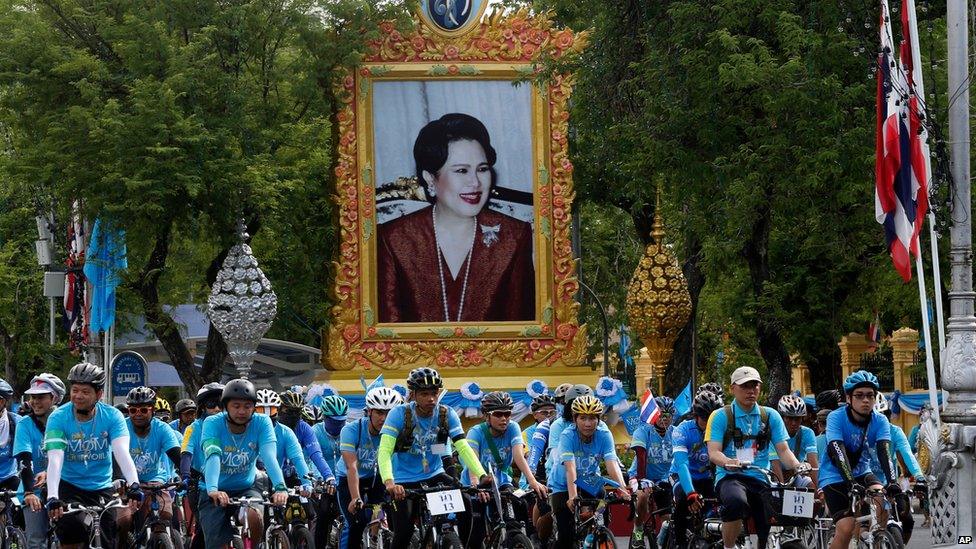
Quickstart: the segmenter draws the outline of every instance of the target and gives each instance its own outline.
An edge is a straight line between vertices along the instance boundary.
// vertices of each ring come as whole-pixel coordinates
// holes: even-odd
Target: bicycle
[[[656,503],[655,495],[665,491],[662,487],[653,481],[649,486],[651,493],[648,498],[649,513],[645,520],[642,524],[635,524],[635,529],[630,538],[629,545],[630,549],[657,549],[658,545],[657,540],[657,534],[664,528],[667,521],[663,517],[663,515],[669,515],[673,512],[671,506],[660,509],[656,509]]]
[[[866,489],[856,484],[850,489],[851,511],[856,520],[855,537],[858,549],[903,549],[905,545],[902,538],[902,525],[896,512],[888,512],[894,509],[883,489]],[[866,510],[867,514],[861,515],[860,510]]]
[[[514,507],[516,503],[521,504],[523,500],[529,500],[534,497],[534,493],[530,491],[516,490],[508,490],[502,491],[493,485],[492,496],[496,512],[489,517],[489,532],[485,546],[489,549],[534,549],[534,544],[528,535],[522,522],[515,516]]]
[[[0,546],[4,549],[28,549],[27,539],[25,532],[14,524],[14,513],[18,512],[22,513],[22,507],[17,498],[17,491],[3,490],[0,493],[0,523],[2,523]]]
[[[230,545],[236,549],[289,549],[290,545],[286,531],[272,519],[265,522],[265,533],[263,541],[256,546],[252,541],[249,535],[250,529],[248,510],[256,509],[262,505],[266,507],[272,505],[263,498],[253,497],[242,497],[240,498],[230,498],[227,508],[236,508],[237,512],[232,515],[232,525],[235,531]],[[273,518],[273,513],[266,513],[266,518]]]
[[[661,545],[661,549],[711,549],[714,545],[708,541],[708,536],[705,535],[706,519],[715,518],[718,507],[718,500],[714,498],[702,498],[702,508],[697,512],[689,511],[690,515],[685,534],[686,545],[678,546],[674,528],[674,517],[667,521],[662,526],[667,532]],[[716,524],[720,529],[720,522],[715,523],[709,522],[708,524]],[[720,530],[712,533],[720,536]]]
[[[113,509],[123,508],[128,505],[127,501],[120,498],[114,498],[102,506],[98,505],[85,505],[72,503],[65,505],[64,515],[75,513],[82,513],[87,515],[88,519],[82,522],[89,524],[89,534],[88,549],[106,549],[103,545],[103,536],[101,524],[105,513]]]
[[[268,523],[283,528],[289,540],[291,547],[298,549],[311,549],[315,547],[313,535],[306,525],[309,517],[305,506],[308,501],[297,489],[292,488],[288,490],[288,500],[285,506],[281,508],[272,506],[269,512],[274,519]]]
[[[184,545],[184,539],[182,533],[172,527],[172,522],[161,519],[161,509],[158,497],[162,492],[175,488],[179,488],[182,484],[178,482],[172,482],[158,485],[148,484],[143,487],[146,498],[145,503],[149,504],[148,513],[139,526],[134,528],[131,537],[131,542],[136,546],[151,549],[182,549]]]
[[[600,498],[577,498],[574,508],[574,521],[576,525],[576,546],[581,549],[616,549],[614,535],[605,524],[604,515],[608,505],[620,503],[627,504],[630,509],[630,518],[634,519],[635,511],[633,499],[626,500],[611,493]]]
[[[418,520],[410,542],[410,547],[418,547],[440,549],[463,549],[463,545],[455,529],[456,521],[455,514],[465,512],[465,505],[463,500],[462,491],[473,495],[482,491],[477,488],[460,488],[456,486],[442,485],[432,485],[406,491],[407,498],[417,502],[421,506],[417,516]]]
[[[369,518],[367,525],[363,532],[362,545],[363,549],[381,549],[392,547],[393,534],[389,527],[388,522],[386,517],[385,504],[381,503],[372,503],[367,506]]]

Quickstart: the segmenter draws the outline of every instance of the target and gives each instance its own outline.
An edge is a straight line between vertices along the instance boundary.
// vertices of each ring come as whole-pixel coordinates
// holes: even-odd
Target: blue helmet
[[[845,393],[849,394],[859,387],[870,387],[875,390],[880,390],[880,385],[876,376],[870,372],[863,370],[858,370],[847,377],[842,385]]]
[[[655,397],[655,402],[660,411],[661,414],[667,414],[674,415],[676,412],[676,408],[674,400],[672,398],[665,396],[661,396],[659,397]]]

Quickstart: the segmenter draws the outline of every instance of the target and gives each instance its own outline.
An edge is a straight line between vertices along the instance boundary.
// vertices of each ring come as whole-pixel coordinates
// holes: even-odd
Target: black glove
[[[927,497],[928,493],[928,489],[926,481],[923,479],[917,479],[914,485],[913,490],[917,498],[923,498]]]
[[[46,501],[45,506],[46,510],[51,511],[61,508],[62,504],[59,499],[55,498],[50,498]]]
[[[145,497],[144,493],[141,489],[138,483],[134,483],[129,486],[127,493],[127,497],[139,503],[142,503]]]
[[[896,483],[891,483],[886,486],[885,491],[889,497],[894,497],[901,494],[902,490],[900,486]]]

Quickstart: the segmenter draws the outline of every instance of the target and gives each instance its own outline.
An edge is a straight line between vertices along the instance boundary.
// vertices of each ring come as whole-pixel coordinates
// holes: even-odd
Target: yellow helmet
[[[571,407],[572,413],[575,415],[602,415],[605,410],[603,403],[596,397],[589,395],[584,395],[573,400]]]
[[[156,412],[162,411],[172,412],[171,406],[167,400],[159,396],[157,396],[154,404],[154,408]]]

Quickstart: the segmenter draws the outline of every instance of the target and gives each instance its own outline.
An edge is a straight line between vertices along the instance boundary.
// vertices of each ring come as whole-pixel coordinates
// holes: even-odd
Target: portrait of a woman
[[[472,115],[449,113],[425,125],[417,135],[413,150],[417,179],[433,204],[378,226],[377,242],[379,322],[448,322],[529,321],[535,319],[535,272],[532,253],[532,230],[530,224],[502,214],[486,207],[498,176],[494,168],[497,154],[485,125]]]

